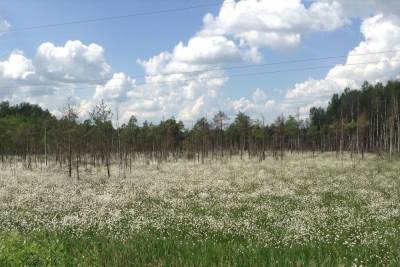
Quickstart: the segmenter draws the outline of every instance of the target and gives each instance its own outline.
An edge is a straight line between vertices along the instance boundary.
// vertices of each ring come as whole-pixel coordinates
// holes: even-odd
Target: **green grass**
[[[350,249],[338,243],[329,245],[314,243],[310,243],[305,246],[295,246],[283,248],[272,248],[267,245],[227,236],[219,235],[204,239],[195,239],[187,236],[181,232],[158,232],[150,231],[132,236],[128,236],[124,240],[112,238],[89,232],[79,238],[67,233],[56,233],[32,232],[27,234],[9,233],[1,235],[0,256],[0,266],[7,266],[350,266],[355,263],[359,265],[377,266],[384,262],[386,266],[396,266],[400,259],[400,242],[392,239],[389,247],[374,247],[357,244]]]

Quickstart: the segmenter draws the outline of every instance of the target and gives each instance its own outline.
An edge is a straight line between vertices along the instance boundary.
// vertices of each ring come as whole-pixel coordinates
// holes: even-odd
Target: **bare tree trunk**
[[[68,150],[68,163],[69,177],[73,176],[72,175],[72,154],[71,141],[71,137],[69,137]]]
[[[79,169],[80,154],[78,151],[76,154],[76,172],[78,182],[80,180]]]

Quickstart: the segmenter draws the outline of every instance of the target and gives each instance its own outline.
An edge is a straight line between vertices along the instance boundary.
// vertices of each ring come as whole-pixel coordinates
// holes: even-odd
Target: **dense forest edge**
[[[334,94],[326,108],[318,107],[311,108],[308,119],[302,119],[298,116],[278,117],[273,123],[266,125],[261,120],[254,120],[240,111],[231,121],[223,111],[216,113],[211,121],[201,117],[190,129],[173,117],[154,124],[146,121],[140,126],[136,117],[132,116],[127,123],[114,127],[112,121],[112,110],[103,101],[95,106],[85,121],[80,120],[75,106],[67,103],[63,116],[58,118],[37,105],[26,103],[11,105],[6,101],[0,103],[0,152],[1,162],[14,161],[23,162],[29,169],[34,165],[46,165],[50,162],[68,167],[70,177],[74,169],[79,180],[79,166],[98,165],[105,166],[110,177],[110,164],[118,163],[121,170],[130,168],[133,160],[141,158],[149,162],[185,158],[203,163],[206,158],[217,159],[235,156],[256,158],[262,162],[268,155],[278,159],[283,158],[285,151],[335,152],[339,155],[345,152],[363,157],[365,153],[375,153],[380,156],[391,158],[400,151],[400,81],[390,81],[385,84],[379,83],[373,85],[365,82],[361,88],[356,90],[346,89],[340,94]]]

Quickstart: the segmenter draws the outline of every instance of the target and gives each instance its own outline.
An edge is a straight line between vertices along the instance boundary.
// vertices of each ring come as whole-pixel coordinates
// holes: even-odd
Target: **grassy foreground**
[[[74,238],[67,234],[33,232],[27,235],[15,233],[9,233],[1,237],[0,266],[155,266],[349,266],[353,265],[362,266],[370,265],[375,266],[383,265],[381,259],[389,256],[384,266],[396,266],[400,260],[399,252],[400,246],[398,239],[392,241],[391,251],[385,251],[384,248],[361,245],[357,245],[350,249],[340,244],[309,244],[305,246],[298,246],[279,248],[271,248],[265,247],[261,244],[253,243],[221,236],[221,240],[188,240],[183,237],[172,236],[160,233],[144,233],[129,237],[123,240],[113,239],[88,232],[84,237]],[[379,256],[371,259],[371,255]]]
[[[87,170],[81,181],[70,180],[63,171],[51,168],[40,171],[30,171],[21,167],[16,170],[9,170],[5,167],[0,168],[0,266],[398,266],[400,262],[400,164],[396,161],[381,161],[370,154],[365,161],[355,162],[347,158],[341,159],[329,154],[325,154],[313,159],[310,155],[288,155],[284,161],[269,160],[264,162],[234,160],[223,163],[209,163],[199,166],[192,162],[164,163],[157,166],[138,163],[132,173],[105,180],[103,170]]]

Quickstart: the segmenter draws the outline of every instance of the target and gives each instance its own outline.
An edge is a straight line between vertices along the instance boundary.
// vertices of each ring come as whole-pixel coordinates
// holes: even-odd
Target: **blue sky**
[[[138,72],[143,70],[135,65],[136,58],[142,57],[146,58],[175,45],[180,39],[188,39],[192,33],[200,28],[202,19],[208,8],[204,8],[185,12],[147,16],[132,17],[124,19],[110,20],[93,23],[82,24],[40,29],[11,33],[3,37],[1,45],[1,50],[11,50],[17,48],[25,51],[27,55],[33,55],[40,44],[47,41],[57,44],[63,44],[69,40],[80,40],[84,43],[90,43],[94,42],[102,45],[106,50],[106,55],[111,64],[121,70]],[[4,17],[16,28],[36,25],[53,24],[83,19],[116,16],[135,13],[145,11],[169,9],[171,4],[178,7],[188,5],[181,1],[170,1],[170,6],[164,3],[168,1],[148,1],[153,4],[143,1],[120,1],[116,4],[110,1],[89,1],[12,1],[2,2],[0,6]]]
[[[210,68],[210,64],[200,64],[195,55],[202,47],[188,45],[191,38],[207,39],[210,35],[214,38],[223,38],[221,45],[228,43],[238,50],[243,58],[232,60],[230,56],[202,53],[201,57],[215,57],[220,59],[211,63],[222,68],[235,65],[257,64],[341,55],[346,55],[353,50],[368,53],[392,48],[388,40],[387,46],[367,43],[367,48],[360,49],[368,34],[359,30],[365,27],[369,31],[378,31],[390,22],[396,30],[399,24],[387,10],[396,10],[398,3],[389,1],[381,7],[378,1],[368,1],[367,11],[359,15],[346,5],[346,1],[310,1],[290,0],[282,7],[270,0],[251,0],[249,4],[236,3],[235,9],[226,11],[238,16],[232,27],[220,13],[224,7],[218,6],[203,7],[190,10],[112,20],[19,31],[13,29],[95,18],[118,16],[135,13],[163,10],[217,2],[181,1],[125,1],[59,1],[41,0],[37,1],[18,0],[0,2],[0,17],[11,25],[9,32],[0,36],[0,59],[6,67],[11,54],[20,54],[34,65],[19,77],[13,77],[12,85],[24,83],[24,90],[10,90],[0,95],[1,99],[15,102],[27,100],[37,103],[61,115],[63,99],[73,96],[83,115],[100,97],[109,102],[111,106],[120,108],[125,113],[124,118],[134,115],[151,120],[158,120],[162,117],[173,116],[186,120],[192,120],[221,109],[233,114],[238,111],[267,114],[271,118],[282,113],[291,113],[301,107],[304,114],[312,104],[322,105],[328,101],[327,95],[340,90],[342,85],[357,86],[358,80],[363,79],[378,81],[396,77],[397,65],[387,73],[360,74],[358,70],[345,69],[351,74],[357,73],[360,77],[350,77],[346,74],[347,83],[343,82],[344,78],[335,76],[328,77],[331,69],[346,67],[347,58],[292,64],[275,65],[224,71],[225,80],[211,85],[199,83],[189,88],[190,94],[171,105],[171,99],[180,98],[184,84],[173,88],[162,88],[152,81],[147,88],[134,89],[136,84],[145,82],[143,77],[132,84],[128,76],[143,75],[158,75],[167,72],[167,67],[153,74],[137,60],[147,61],[161,53],[170,53],[172,58],[162,61],[166,65],[184,64],[183,69]],[[28,80],[51,82],[49,72],[39,65],[38,48],[48,41],[56,47],[64,47],[68,41],[79,41],[84,50],[93,42],[103,49],[96,62],[102,62],[111,68],[102,75],[88,75],[88,80],[99,78],[111,79],[116,72],[124,76],[116,81],[126,80],[128,85],[124,84],[115,92],[107,92],[106,81],[79,91],[71,85],[54,89],[50,95],[39,95],[30,93]],[[253,31],[261,36],[282,36],[290,32],[290,36],[300,36],[302,40],[281,45],[262,40],[255,42],[244,35],[252,31],[251,23],[242,26],[247,30],[240,31],[246,12],[252,8],[251,3],[255,4],[253,11],[265,24]],[[329,64],[332,68],[234,78],[236,74],[312,67]],[[74,62],[54,61],[58,64],[73,64],[74,68],[83,61],[82,69],[98,67],[88,65],[87,58],[77,56]],[[213,14],[213,20],[217,26],[206,26],[203,19],[207,13]],[[269,16],[279,15],[283,14],[279,25],[267,25],[275,22]],[[293,20],[293,13],[288,13],[289,8],[301,15],[303,11],[310,13]],[[182,41],[181,53],[185,59],[172,51]],[[0,69],[0,77],[6,86],[12,82],[4,73],[2,78]],[[257,55],[248,60],[246,55],[252,50],[257,50]],[[323,8],[329,8],[332,18],[328,18]],[[20,61],[15,61],[15,68],[22,68]],[[309,26],[309,17],[313,18],[314,26]],[[370,22],[379,29],[367,28]],[[74,77],[72,73],[62,73],[66,77]],[[262,92],[261,97],[253,97],[256,92]],[[212,34],[198,33],[216,30]],[[311,78],[316,82],[305,84]],[[47,60],[45,66],[52,66]],[[381,19],[373,19],[381,14]],[[333,22],[324,23],[325,19]],[[382,55],[381,60],[388,59]],[[387,5],[395,5],[392,9]]]

